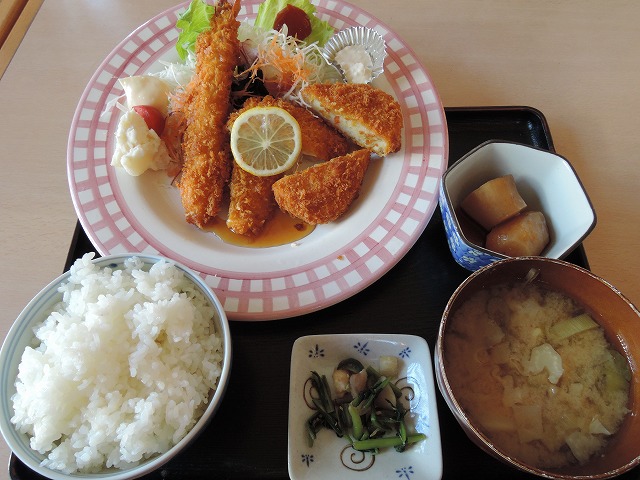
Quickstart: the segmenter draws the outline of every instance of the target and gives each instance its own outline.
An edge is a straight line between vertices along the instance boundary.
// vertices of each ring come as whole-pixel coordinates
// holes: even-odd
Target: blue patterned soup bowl
[[[563,157],[555,153],[535,147],[506,141],[490,140],[473,149],[451,165],[443,175],[439,193],[439,202],[449,247],[456,262],[468,270],[474,271],[493,262],[515,256],[535,255],[562,260],[581,243],[596,225],[596,215],[586,191],[571,164]],[[492,180],[510,175],[524,208],[518,217],[527,212],[542,212],[548,233],[546,245],[540,253],[516,254],[508,255],[488,248],[489,228],[476,222],[462,208],[462,203],[469,195]],[[503,199],[499,196],[490,197],[498,203]]]
[[[90,253],[76,260],[70,269],[47,285],[29,302],[13,324],[0,350],[0,432],[15,455],[36,474],[54,480],[107,478],[111,480],[131,479],[156,471],[182,451],[207,427],[222,401],[229,380],[232,357],[230,329],[222,304],[200,276],[185,266],[159,256],[135,253],[106,256],[96,259]]]

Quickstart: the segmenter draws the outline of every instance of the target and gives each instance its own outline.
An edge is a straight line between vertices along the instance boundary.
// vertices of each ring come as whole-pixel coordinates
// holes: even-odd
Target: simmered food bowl
[[[640,334],[640,311],[606,281],[584,269],[560,260],[540,257],[520,257],[498,261],[473,273],[456,289],[444,310],[435,351],[435,367],[437,384],[449,407],[469,438],[489,454],[523,471],[548,478],[567,479],[601,479],[616,476],[640,464]]]
[[[498,260],[511,257],[536,255],[563,260],[592,231],[596,223],[596,215],[586,192],[573,168],[566,159],[552,152],[517,143],[493,140],[482,144],[465,155],[447,169],[440,184],[439,201],[450,251],[457,263],[472,271]],[[538,233],[541,221],[549,237],[536,239],[542,248],[529,253],[522,249]],[[510,176],[511,182],[497,182]]]
[[[231,363],[231,340],[227,318],[219,300],[202,279],[186,267],[161,257],[137,254],[114,255],[93,260],[91,254],[87,254],[35,296],[16,319],[0,350],[0,406],[0,430],[11,450],[32,470],[50,479],[87,478],[105,478],[116,479],[135,478],[155,470],[179,453],[207,426],[221,402],[229,379]]]

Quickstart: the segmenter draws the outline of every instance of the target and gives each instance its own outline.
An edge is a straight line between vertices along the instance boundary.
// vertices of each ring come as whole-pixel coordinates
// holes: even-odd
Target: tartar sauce
[[[371,80],[373,63],[371,57],[363,46],[359,45],[352,45],[344,48],[338,51],[335,56],[335,60],[343,71],[345,79],[348,83],[367,83]]]

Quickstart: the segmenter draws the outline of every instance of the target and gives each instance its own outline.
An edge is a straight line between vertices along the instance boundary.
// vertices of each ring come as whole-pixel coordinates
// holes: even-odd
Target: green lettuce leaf
[[[184,13],[180,15],[175,25],[180,31],[176,44],[176,49],[181,59],[184,60],[188,57],[188,51],[194,51],[194,45],[199,34],[210,29],[210,20],[215,11],[214,6],[207,4],[206,0],[192,0],[190,5]]]
[[[308,43],[318,42],[319,46],[323,46],[334,33],[334,29],[325,21],[321,20],[315,16],[316,8],[309,0],[265,0],[259,7],[256,19],[254,25],[266,30],[272,30],[277,14],[289,4],[299,8],[305,11],[309,17],[311,24],[312,32],[304,41]]]

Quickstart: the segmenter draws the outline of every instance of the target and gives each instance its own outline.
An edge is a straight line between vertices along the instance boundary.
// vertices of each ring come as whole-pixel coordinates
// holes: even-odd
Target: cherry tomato
[[[311,34],[312,30],[310,19],[305,11],[292,5],[288,5],[278,13],[274,22],[273,28],[279,31],[285,23],[288,28],[288,35],[303,40]]]
[[[153,130],[160,136],[164,130],[165,124],[165,120],[161,112],[156,108],[152,106],[146,105],[133,106],[133,110],[137,113],[143,118],[149,129]]]

